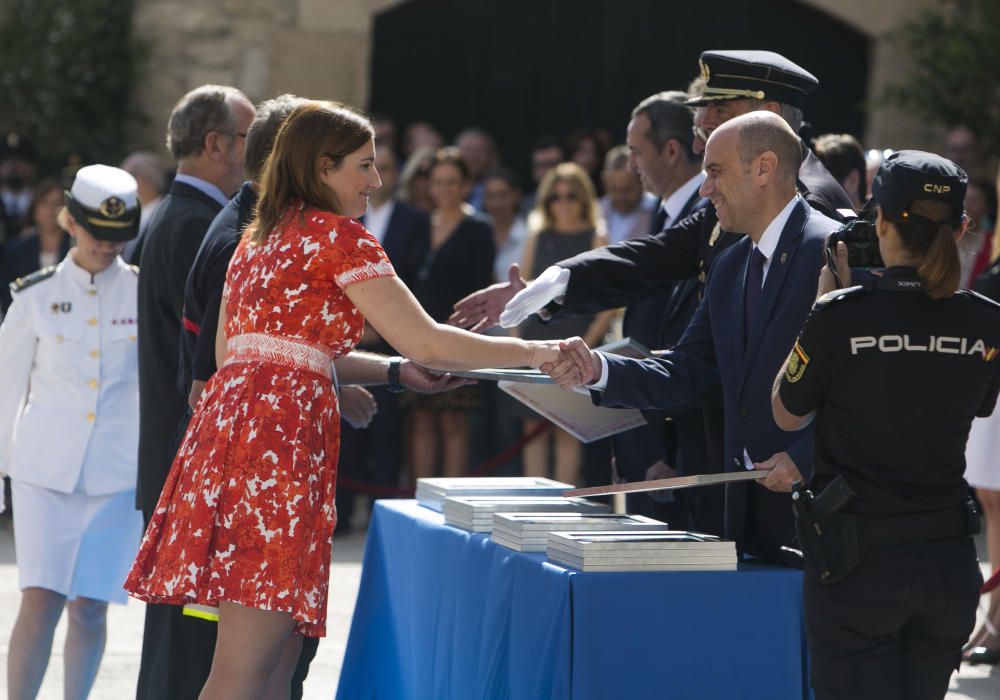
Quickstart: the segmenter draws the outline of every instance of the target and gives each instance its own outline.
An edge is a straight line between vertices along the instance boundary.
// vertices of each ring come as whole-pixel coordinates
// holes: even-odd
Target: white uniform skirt
[[[135,490],[94,497],[80,492],[66,494],[11,479],[11,485],[16,555],[20,589],[40,587],[65,595],[69,599],[81,597],[122,604],[127,602],[128,597],[122,586],[136,554],[142,534],[142,517],[134,506]]]
[[[972,487],[1000,491],[1000,407],[998,407],[991,416],[984,418],[976,418],[972,425],[966,451],[967,464],[965,478]]]

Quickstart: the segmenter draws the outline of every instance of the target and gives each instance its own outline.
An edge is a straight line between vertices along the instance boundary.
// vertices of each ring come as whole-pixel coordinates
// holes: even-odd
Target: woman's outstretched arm
[[[482,336],[436,322],[427,314],[407,287],[395,276],[377,278],[345,286],[345,293],[373,327],[390,345],[420,365],[444,371],[474,369],[488,367],[536,367],[558,360],[558,342],[525,341],[520,339]]]

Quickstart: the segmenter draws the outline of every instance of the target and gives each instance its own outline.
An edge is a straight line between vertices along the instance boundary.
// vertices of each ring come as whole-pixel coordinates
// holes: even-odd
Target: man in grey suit
[[[140,416],[137,504],[147,524],[155,508],[181,436],[186,426],[187,396],[178,386],[180,332],[186,279],[208,227],[244,179],[243,162],[246,136],[255,108],[243,93],[233,87],[205,85],[188,92],[173,108],[167,127],[167,145],[177,162],[177,177],[151,220],[139,250],[138,333]],[[184,616],[178,606],[147,605],[137,697],[176,700],[197,697],[210,668],[215,639],[215,623]]]

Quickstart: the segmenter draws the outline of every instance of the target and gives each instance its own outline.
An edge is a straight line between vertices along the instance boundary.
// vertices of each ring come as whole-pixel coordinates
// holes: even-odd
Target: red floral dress
[[[347,354],[360,339],[364,319],[342,291],[349,284],[395,274],[380,244],[357,221],[300,205],[291,207],[264,244],[255,247],[245,237],[237,248],[226,277],[228,359],[208,383],[179,450],[125,586],[133,596],[152,603],[216,605],[224,600],[256,608],[291,613],[300,634],[324,637],[332,538],[336,520],[334,500],[339,442],[339,408],[331,377],[331,359]]]

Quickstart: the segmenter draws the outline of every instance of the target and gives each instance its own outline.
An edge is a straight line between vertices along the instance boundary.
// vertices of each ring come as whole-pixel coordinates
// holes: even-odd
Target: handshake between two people
[[[457,302],[448,321],[452,325],[475,332],[483,332],[497,325],[507,328],[517,327],[533,314],[544,314],[545,307],[561,298],[566,293],[570,271],[554,265],[546,269],[534,280],[527,282],[521,277],[519,266],[515,263],[508,269],[508,280],[475,292]],[[602,364],[598,355],[591,350],[580,337],[559,341],[529,341],[532,346],[532,366],[549,375],[563,388],[587,384],[599,378]]]
[[[553,341],[530,341],[534,347],[532,366],[547,374],[562,388],[570,389],[576,386],[586,386],[601,377],[602,363],[598,354],[589,348],[581,338],[574,337],[565,340]]]

